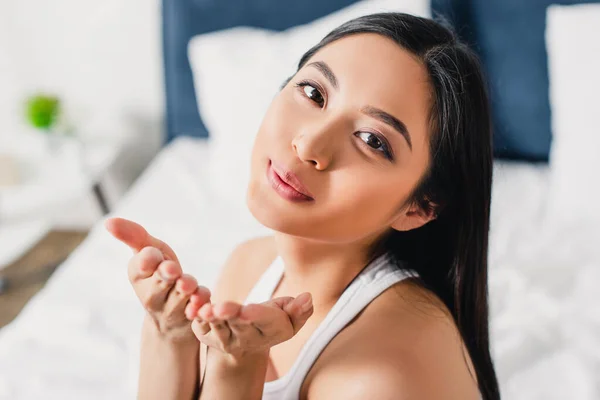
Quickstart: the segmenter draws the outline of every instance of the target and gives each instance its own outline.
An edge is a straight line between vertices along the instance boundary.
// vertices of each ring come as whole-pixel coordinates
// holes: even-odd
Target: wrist
[[[201,388],[200,399],[261,399],[267,370],[269,353],[259,353],[247,354],[235,357],[230,354],[224,353],[213,348],[208,348],[206,375]]]
[[[199,342],[186,339],[161,332],[151,318],[147,317],[144,321],[141,334],[140,365],[138,388],[138,399],[188,399],[197,398],[199,361]]]
[[[211,358],[215,358],[215,363],[224,368],[235,370],[244,371],[244,370],[260,368],[268,364],[269,351],[264,351],[251,353],[235,354],[225,353],[217,350],[211,349]]]

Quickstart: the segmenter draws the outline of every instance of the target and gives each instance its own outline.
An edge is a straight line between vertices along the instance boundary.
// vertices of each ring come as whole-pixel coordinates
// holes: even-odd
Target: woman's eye
[[[324,99],[320,91],[311,84],[307,82],[300,82],[295,86],[300,87],[306,97],[313,101],[321,107],[323,107],[324,103]]]
[[[386,143],[376,135],[372,133],[368,132],[359,132],[357,136],[370,147],[374,149],[383,153],[387,158],[391,159],[391,153]]]

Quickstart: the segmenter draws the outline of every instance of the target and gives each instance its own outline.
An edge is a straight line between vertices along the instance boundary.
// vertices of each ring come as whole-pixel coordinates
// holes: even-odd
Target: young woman
[[[360,17],[340,26],[302,56],[296,71],[273,100],[254,141],[247,207],[258,220],[275,231],[273,237],[257,238],[240,245],[226,262],[213,295],[182,271],[173,250],[135,223],[117,218],[106,221],[108,230],[136,252],[129,265],[129,277],[148,314],[143,330],[139,398],[282,399],[499,399],[499,390],[489,350],[487,285],[487,256],[492,164],[490,121],[485,84],[476,56],[450,32],[434,21],[398,13],[383,13]]]

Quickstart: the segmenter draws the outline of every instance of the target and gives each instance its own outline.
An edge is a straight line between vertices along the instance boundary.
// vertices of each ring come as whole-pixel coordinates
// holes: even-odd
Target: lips
[[[288,170],[286,170],[280,165],[270,160],[267,171],[269,179],[274,189],[283,197],[289,200],[298,201],[307,201],[314,200],[313,196],[294,173]]]

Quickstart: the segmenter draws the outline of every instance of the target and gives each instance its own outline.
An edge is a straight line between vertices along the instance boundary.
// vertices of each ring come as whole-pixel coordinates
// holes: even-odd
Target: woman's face
[[[413,229],[426,223],[432,217],[406,202],[429,166],[428,117],[431,101],[431,93],[425,68],[416,58],[388,38],[375,34],[368,33],[351,35],[331,43],[318,51],[274,98],[261,124],[253,148],[247,203],[252,214],[265,226],[291,235],[337,243],[356,241],[379,235],[391,228],[399,230]]]

